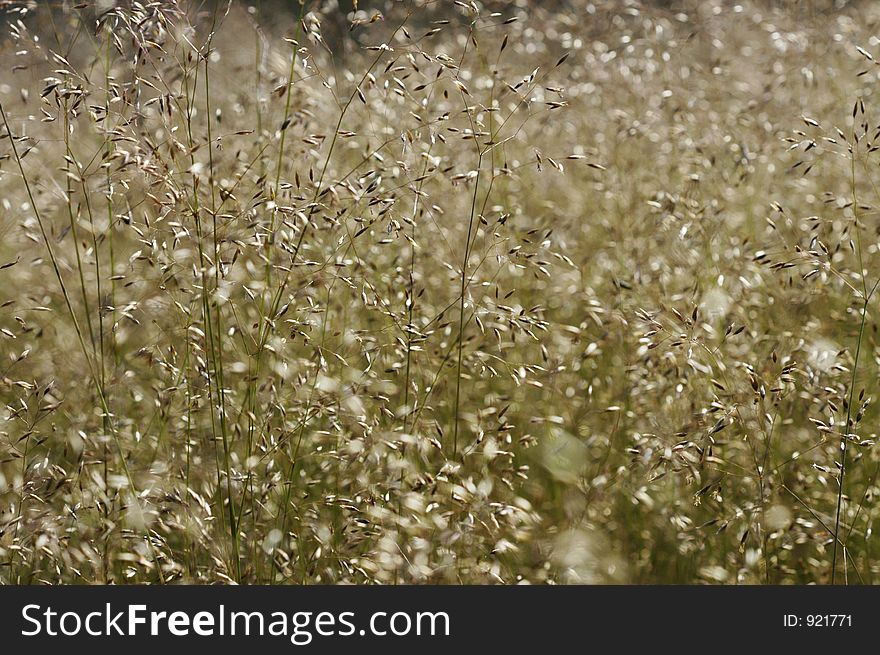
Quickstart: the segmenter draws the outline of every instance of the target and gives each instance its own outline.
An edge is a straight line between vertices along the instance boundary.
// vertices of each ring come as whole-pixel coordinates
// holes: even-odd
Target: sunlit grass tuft
[[[115,7],[7,4],[0,103],[0,336],[5,362],[0,368],[0,579],[5,583],[739,583],[874,582],[878,565],[871,534],[880,460],[875,453],[878,251],[874,35],[880,16],[870,4],[802,11],[760,3],[719,3],[683,3],[681,10],[618,3],[484,3],[406,2],[361,9],[341,22],[330,3],[307,3],[291,13],[262,3],[120,3]]]

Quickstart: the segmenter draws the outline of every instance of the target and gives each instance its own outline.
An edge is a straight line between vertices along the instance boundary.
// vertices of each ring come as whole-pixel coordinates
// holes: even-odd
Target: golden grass
[[[2,50],[0,169],[0,339],[4,352],[0,390],[0,579],[7,583],[133,582],[356,583],[739,583],[874,582],[879,567],[871,536],[880,459],[876,453],[877,289],[880,280],[876,92],[879,12],[868,3],[843,7],[718,0],[665,7],[635,3],[512,3],[408,2],[352,14],[341,33],[330,4],[307,3],[299,16],[240,3],[128,3],[113,9],[11,3]]]

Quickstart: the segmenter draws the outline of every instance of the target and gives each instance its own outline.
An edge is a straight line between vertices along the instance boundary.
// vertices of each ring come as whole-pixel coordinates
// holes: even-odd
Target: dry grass
[[[880,458],[874,449],[880,231],[875,94],[880,13],[868,3],[840,8],[716,0],[668,8],[633,2],[512,3],[404,2],[355,14],[351,33],[339,31],[332,3],[307,3],[299,17],[241,3],[87,3],[83,6],[7,3],[0,95],[1,265],[0,578],[3,582],[516,583],[734,583],[875,582],[880,565],[871,540]]]

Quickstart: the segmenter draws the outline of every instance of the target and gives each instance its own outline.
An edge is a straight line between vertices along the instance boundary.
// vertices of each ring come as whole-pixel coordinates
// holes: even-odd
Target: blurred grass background
[[[414,2],[278,3],[6,3],[0,126],[2,395],[0,431],[0,575],[4,582],[487,583],[871,583],[878,568],[871,533],[880,460],[875,452],[877,223],[876,6],[859,2]]]

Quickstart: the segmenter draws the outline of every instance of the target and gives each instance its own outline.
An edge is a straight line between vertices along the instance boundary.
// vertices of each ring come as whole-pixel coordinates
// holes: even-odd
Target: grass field
[[[0,581],[7,583],[874,583],[880,573],[880,553],[873,538],[880,456],[876,450],[880,247],[880,123],[874,107],[880,76],[880,10],[871,3],[573,2],[365,2],[342,22],[333,4],[156,2],[6,3],[0,66],[0,398]]]

